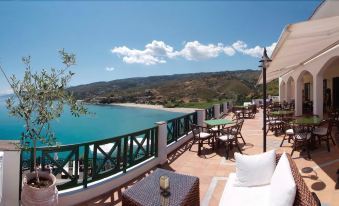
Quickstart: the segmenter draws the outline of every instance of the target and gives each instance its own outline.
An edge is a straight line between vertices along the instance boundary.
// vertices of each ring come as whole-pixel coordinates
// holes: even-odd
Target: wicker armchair
[[[294,206],[321,206],[321,205],[320,201],[315,193],[310,191],[306,184],[305,183],[295,163],[291,158],[291,156],[287,154],[291,169],[295,182],[296,186],[296,194],[294,204]],[[276,157],[276,162],[277,164],[281,156],[281,154],[277,154]]]

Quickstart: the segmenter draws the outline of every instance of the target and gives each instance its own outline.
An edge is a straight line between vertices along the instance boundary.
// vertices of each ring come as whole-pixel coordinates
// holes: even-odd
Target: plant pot
[[[28,184],[28,182],[36,177],[36,173],[34,172],[33,172],[26,174],[23,180],[23,185],[21,195],[21,205],[26,206],[56,206],[58,203],[58,191],[56,187],[56,177],[52,174],[47,173],[49,172],[43,172],[39,171],[39,177],[51,180],[52,184],[49,186],[45,188],[39,188],[33,187]]]

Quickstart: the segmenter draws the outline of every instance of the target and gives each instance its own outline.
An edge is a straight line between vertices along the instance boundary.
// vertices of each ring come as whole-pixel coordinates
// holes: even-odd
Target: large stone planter
[[[56,179],[54,175],[50,174],[47,172],[39,172],[39,177],[41,177],[52,180],[53,184],[51,185],[47,188],[39,188],[31,187],[31,186],[27,184],[31,179],[35,178],[36,174],[33,172],[26,174],[26,175],[23,180],[23,184],[21,196],[21,205],[24,206],[56,206],[58,203],[58,191],[56,187]]]

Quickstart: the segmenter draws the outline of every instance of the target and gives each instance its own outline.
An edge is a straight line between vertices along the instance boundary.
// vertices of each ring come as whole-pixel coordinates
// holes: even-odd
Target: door
[[[339,109],[339,77],[335,77],[334,79],[333,77],[333,87],[332,91],[333,93],[332,92],[333,102],[333,108],[338,109]]]

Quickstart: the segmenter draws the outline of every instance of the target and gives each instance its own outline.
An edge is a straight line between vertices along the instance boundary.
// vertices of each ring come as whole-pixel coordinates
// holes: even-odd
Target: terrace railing
[[[206,109],[205,110],[205,120],[209,120],[213,118],[214,116],[214,106],[211,107]]]
[[[178,139],[184,135],[187,135],[190,130],[190,125],[193,124],[197,124],[197,112],[193,112],[195,113],[187,114],[187,115],[167,121],[167,143],[168,145],[172,143],[177,141]]]
[[[118,173],[125,173],[130,168],[144,161],[157,156],[158,152],[157,146],[158,144],[158,127],[155,127],[129,134],[103,140],[90,142],[79,144],[68,145],[52,147],[41,147],[37,148],[37,161],[42,170],[50,170],[60,180],[57,186],[58,191],[79,186],[86,188],[87,184]],[[21,153],[21,176],[29,171],[33,171],[33,149],[31,150],[23,150]]]

